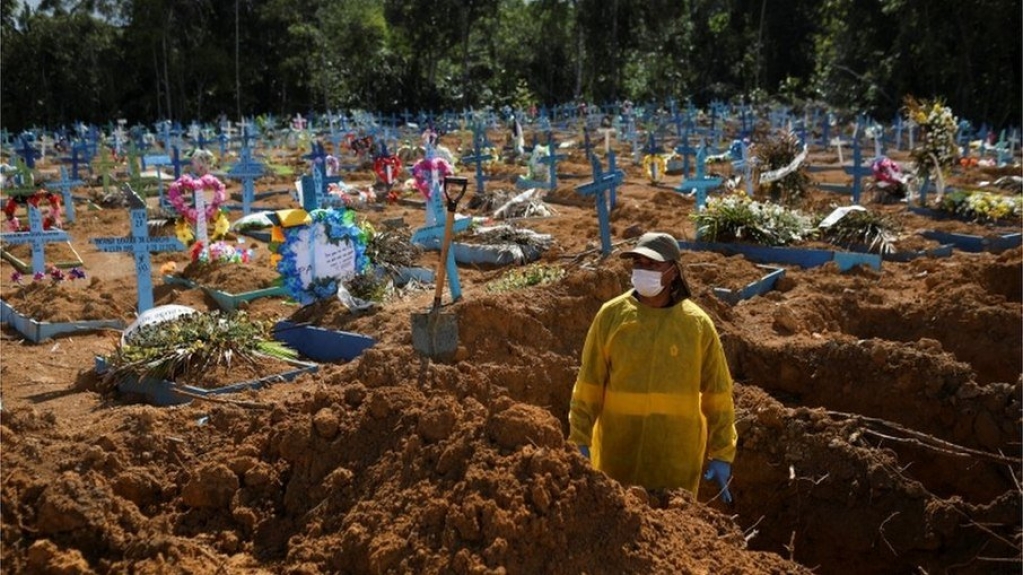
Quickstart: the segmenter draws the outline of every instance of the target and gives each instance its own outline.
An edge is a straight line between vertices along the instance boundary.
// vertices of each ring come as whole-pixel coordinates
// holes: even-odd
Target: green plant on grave
[[[1019,220],[1023,206],[1023,195],[1010,196],[984,191],[972,191],[960,190],[944,194],[937,205],[937,210],[953,215],[967,218],[981,223],[998,221],[1013,218]]]
[[[762,203],[752,199],[740,191],[725,196],[709,198],[703,211],[695,213],[690,216],[696,224],[698,235],[702,241],[719,242],[743,242],[771,246],[782,246],[796,243],[814,237],[817,229],[810,217],[798,211],[768,202]]]
[[[411,232],[406,228],[401,228],[379,231],[368,222],[360,222],[360,227],[366,235],[366,257],[376,266],[391,272],[403,267],[410,267],[414,266],[423,249],[411,242]]]
[[[372,270],[365,272],[356,274],[343,281],[346,288],[353,297],[367,301],[382,302],[387,293],[388,281],[386,274],[379,274]]]
[[[510,270],[503,274],[496,280],[487,284],[487,292],[501,293],[538,285],[546,285],[558,281],[564,277],[566,273],[564,269],[560,267],[542,263],[540,264],[533,264],[520,268]]]
[[[851,211],[822,232],[822,238],[832,244],[844,247],[865,246],[869,252],[879,254],[894,253],[894,245],[900,226],[895,218],[882,214],[864,210],[862,211]]]
[[[120,381],[132,376],[142,379],[147,377],[159,380],[175,381],[179,379],[190,381],[203,373],[219,367],[229,367],[239,364],[257,365],[261,359],[295,360],[298,356],[297,352],[272,338],[272,323],[251,319],[244,311],[226,312],[215,311],[207,313],[199,312],[182,315],[172,320],[143,326],[133,333],[106,358],[109,368],[108,381]]]
[[[795,134],[788,132],[773,138],[768,138],[756,144],[753,148],[757,164],[762,173],[785,168],[791,164],[803,150],[801,143]],[[807,191],[812,184],[812,180],[805,165],[800,165],[791,172],[761,188],[761,193],[766,192],[766,196],[773,202],[780,202],[791,205],[796,203],[806,196]]]

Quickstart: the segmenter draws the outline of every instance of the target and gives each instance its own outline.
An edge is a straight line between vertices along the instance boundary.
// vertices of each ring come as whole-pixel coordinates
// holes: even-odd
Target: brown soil
[[[568,270],[561,282],[495,295],[485,287],[507,270],[460,266],[463,300],[444,308],[458,318],[460,347],[455,363],[443,364],[422,359],[412,348],[410,317],[431,307],[433,289],[415,284],[394,293],[375,311],[355,316],[333,298],[300,309],[280,296],[253,300],[245,309],[260,319],[289,319],[372,336],[378,343],[353,362],[328,364],[294,381],[171,408],[147,405],[132,397],[99,393],[92,360],[115,349],[118,332],[78,333],[33,345],[5,326],[2,341],[2,514],[0,560],[9,573],[811,573],[1019,573],[1021,565],[1021,318],[1023,249],[884,263],[881,270],[789,267],[773,292],[730,306],[713,296],[713,287],[739,289],[767,272],[739,256],[687,251],[682,256],[695,299],[717,323],[735,380],[739,443],[732,487],[735,505],[718,502],[708,484],[695,499],[683,492],[651,493],[619,484],[595,471],[565,441],[570,394],[586,329],[601,303],[627,289],[629,269],[616,255],[601,259],[596,209],[573,190],[591,176],[580,149],[559,166],[559,188],[547,196],[560,215],[521,224],[556,238],[541,262]],[[82,211],[68,231],[90,278],[48,286],[11,285],[11,264],[0,262],[2,298],[26,315],[86,319],[85,307],[103,306],[102,318],[131,321],[136,297],[132,256],[97,252],[88,239],[128,233],[126,210]],[[693,240],[692,199],[647,182],[639,166],[628,165],[610,227],[616,251],[643,230],[660,230]],[[1019,232],[1019,224],[997,227],[917,216],[901,205],[868,205],[900,220],[907,251],[930,247],[916,232],[933,229],[983,235]],[[217,305],[200,290],[162,282],[161,266],[187,269],[187,253],[153,256],[154,301],[212,310]],[[359,212],[374,224],[400,217],[414,229],[426,219],[412,201]],[[487,189],[508,189],[525,168],[501,163]],[[267,178],[256,190],[289,188],[295,178]],[[847,198],[817,192],[807,203],[841,205]],[[248,276],[241,285],[216,284],[229,293],[250,291],[257,280]],[[256,204],[274,209],[293,205],[286,193]],[[960,183],[990,179],[984,172],[968,171],[955,176]],[[218,269],[235,279],[260,266]],[[373,173],[361,170],[348,181],[369,185]],[[419,265],[434,269],[438,253],[426,252]],[[303,170],[297,149],[286,160]]]

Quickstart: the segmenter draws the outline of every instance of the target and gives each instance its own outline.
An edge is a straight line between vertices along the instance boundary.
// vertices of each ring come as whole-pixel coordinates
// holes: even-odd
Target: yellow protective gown
[[[649,489],[684,488],[696,494],[706,458],[732,462],[736,451],[732,381],[717,331],[705,312],[688,299],[668,308],[654,308],[640,304],[630,291],[605,303],[595,317],[588,332],[570,405],[570,443],[589,445],[593,466],[624,484],[639,485]]]

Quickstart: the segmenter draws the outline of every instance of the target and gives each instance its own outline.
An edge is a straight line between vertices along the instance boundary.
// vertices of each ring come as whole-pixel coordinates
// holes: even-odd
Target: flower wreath
[[[435,169],[439,174],[439,180],[442,182],[445,176],[453,175],[453,169],[450,163],[439,157],[429,159],[425,158],[419,161],[413,166],[412,173],[415,180],[415,186],[426,199],[430,199],[432,192],[432,185],[431,174]]]
[[[381,181],[387,185],[392,185],[402,170],[402,161],[396,156],[380,156],[374,162],[374,171]],[[388,174],[387,166],[390,166],[390,173]]]
[[[643,159],[643,169],[652,183],[656,183],[660,182],[667,170],[667,161],[661,154],[646,154]]]
[[[40,210],[40,203],[45,199],[49,206],[49,211],[43,214],[43,229],[62,228],[62,199],[59,194],[41,189],[34,194],[27,197],[25,203]],[[5,202],[4,211],[10,231],[14,232],[25,231],[15,214],[18,206],[16,198],[12,196]]]
[[[168,200],[177,212],[193,226],[197,221],[198,214],[195,207],[187,205],[183,196],[186,192],[190,197],[197,190],[212,190],[214,194],[212,200],[205,206],[205,220],[212,223],[218,214],[220,206],[226,198],[226,187],[218,178],[208,173],[200,178],[194,178],[186,173],[169,186],[167,192]]]
[[[297,264],[297,253],[299,249],[307,249],[306,244],[314,226],[322,226],[328,241],[335,244],[350,242],[355,252],[354,272],[359,273],[366,270],[371,264],[366,252],[367,236],[365,230],[355,224],[355,212],[344,209],[317,209],[308,213],[313,222],[306,226],[299,226],[282,229],[284,238],[277,252],[278,257],[276,268],[282,278],[282,284],[286,292],[301,305],[307,305],[317,300],[336,296],[341,278],[324,276],[312,278],[311,282],[304,285]]]

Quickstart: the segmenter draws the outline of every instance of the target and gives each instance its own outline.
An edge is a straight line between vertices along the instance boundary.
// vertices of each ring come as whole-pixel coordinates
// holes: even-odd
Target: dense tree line
[[[186,120],[343,109],[394,112],[563,103],[581,99],[599,104],[628,98],[636,102],[691,98],[698,106],[713,100],[777,98],[792,104],[813,101],[886,119],[895,117],[904,95],[944,99],[960,117],[997,126],[1021,123],[1022,17],[1018,0],[495,0],[42,0],[35,9],[17,0],[0,0],[0,124],[11,130],[125,118],[132,122],[168,118]]]

